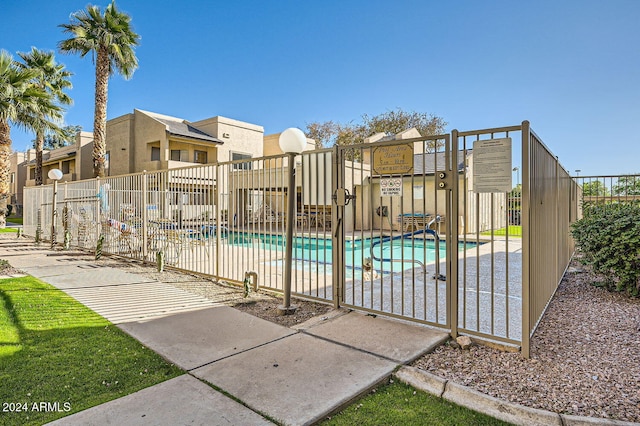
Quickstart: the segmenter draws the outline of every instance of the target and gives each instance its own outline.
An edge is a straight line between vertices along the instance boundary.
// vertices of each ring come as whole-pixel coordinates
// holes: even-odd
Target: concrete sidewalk
[[[345,311],[334,311],[327,316],[291,329],[261,319],[160,282],[154,281],[110,267],[99,266],[85,253],[52,251],[45,246],[35,246],[31,240],[1,239],[0,258],[7,259],[11,265],[61,289],[119,326],[123,330],[186,371],[185,375],[59,420],[54,424],[231,424],[252,425],[269,424],[268,418],[287,425],[312,424],[346,405],[391,375],[397,367],[408,363],[445,341],[449,334],[412,324]]]

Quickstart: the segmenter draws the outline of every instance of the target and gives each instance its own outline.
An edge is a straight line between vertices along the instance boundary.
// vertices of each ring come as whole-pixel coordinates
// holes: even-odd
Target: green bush
[[[584,218],[573,223],[571,231],[577,246],[584,255],[583,261],[591,265],[596,273],[602,274],[605,278],[604,286],[611,290],[620,291],[625,291],[634,296],[638,296],[640,292],[640,204],[636,203],[590,206],[584,210]]]

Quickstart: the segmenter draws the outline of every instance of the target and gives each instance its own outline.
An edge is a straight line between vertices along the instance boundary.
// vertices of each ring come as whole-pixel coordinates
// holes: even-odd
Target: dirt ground
[[[288,327],[300,324],[314,317],[325,314],[333,309],[331,305],[314,302],[295,299],[292,298],[291,305],[297,306],[296,311],[290,315],[280,315],[277,308],[282,305],[282,299],[263,295],[260,299],[251,299],[237,303],[233,307],[239,310],[272,322]]]

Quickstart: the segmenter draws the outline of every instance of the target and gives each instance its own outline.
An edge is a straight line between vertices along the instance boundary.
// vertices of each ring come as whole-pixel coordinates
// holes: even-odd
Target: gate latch
[[[334,191],[332,198],[337,206],[344,206],[348,205],[350,201],[357,199],[355,194],[352,195],[347,189],[343,188],[339,188]]]

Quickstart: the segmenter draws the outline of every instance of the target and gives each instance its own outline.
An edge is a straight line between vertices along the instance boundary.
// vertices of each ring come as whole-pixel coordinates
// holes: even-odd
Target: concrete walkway
[[[53,423],[68,425],[104,424],[222,424],[254,425],[269,424],[268,418],[287,425],[311,424],[340,409],[390,376],[397,367],[408,363],[447,340],[447,333],[397,321],[340,310],[292,329],[275,324],[178,289],[166,283],[154,281],[110,267],[97,266],[91,257],[82,253],[51,251],[46,245],[36,246],[31,240],[1,239],[0,257],[9,261],[11,265],[61,289],[119,326],[123,330],[186,371],[185,375],[62,419]]]

